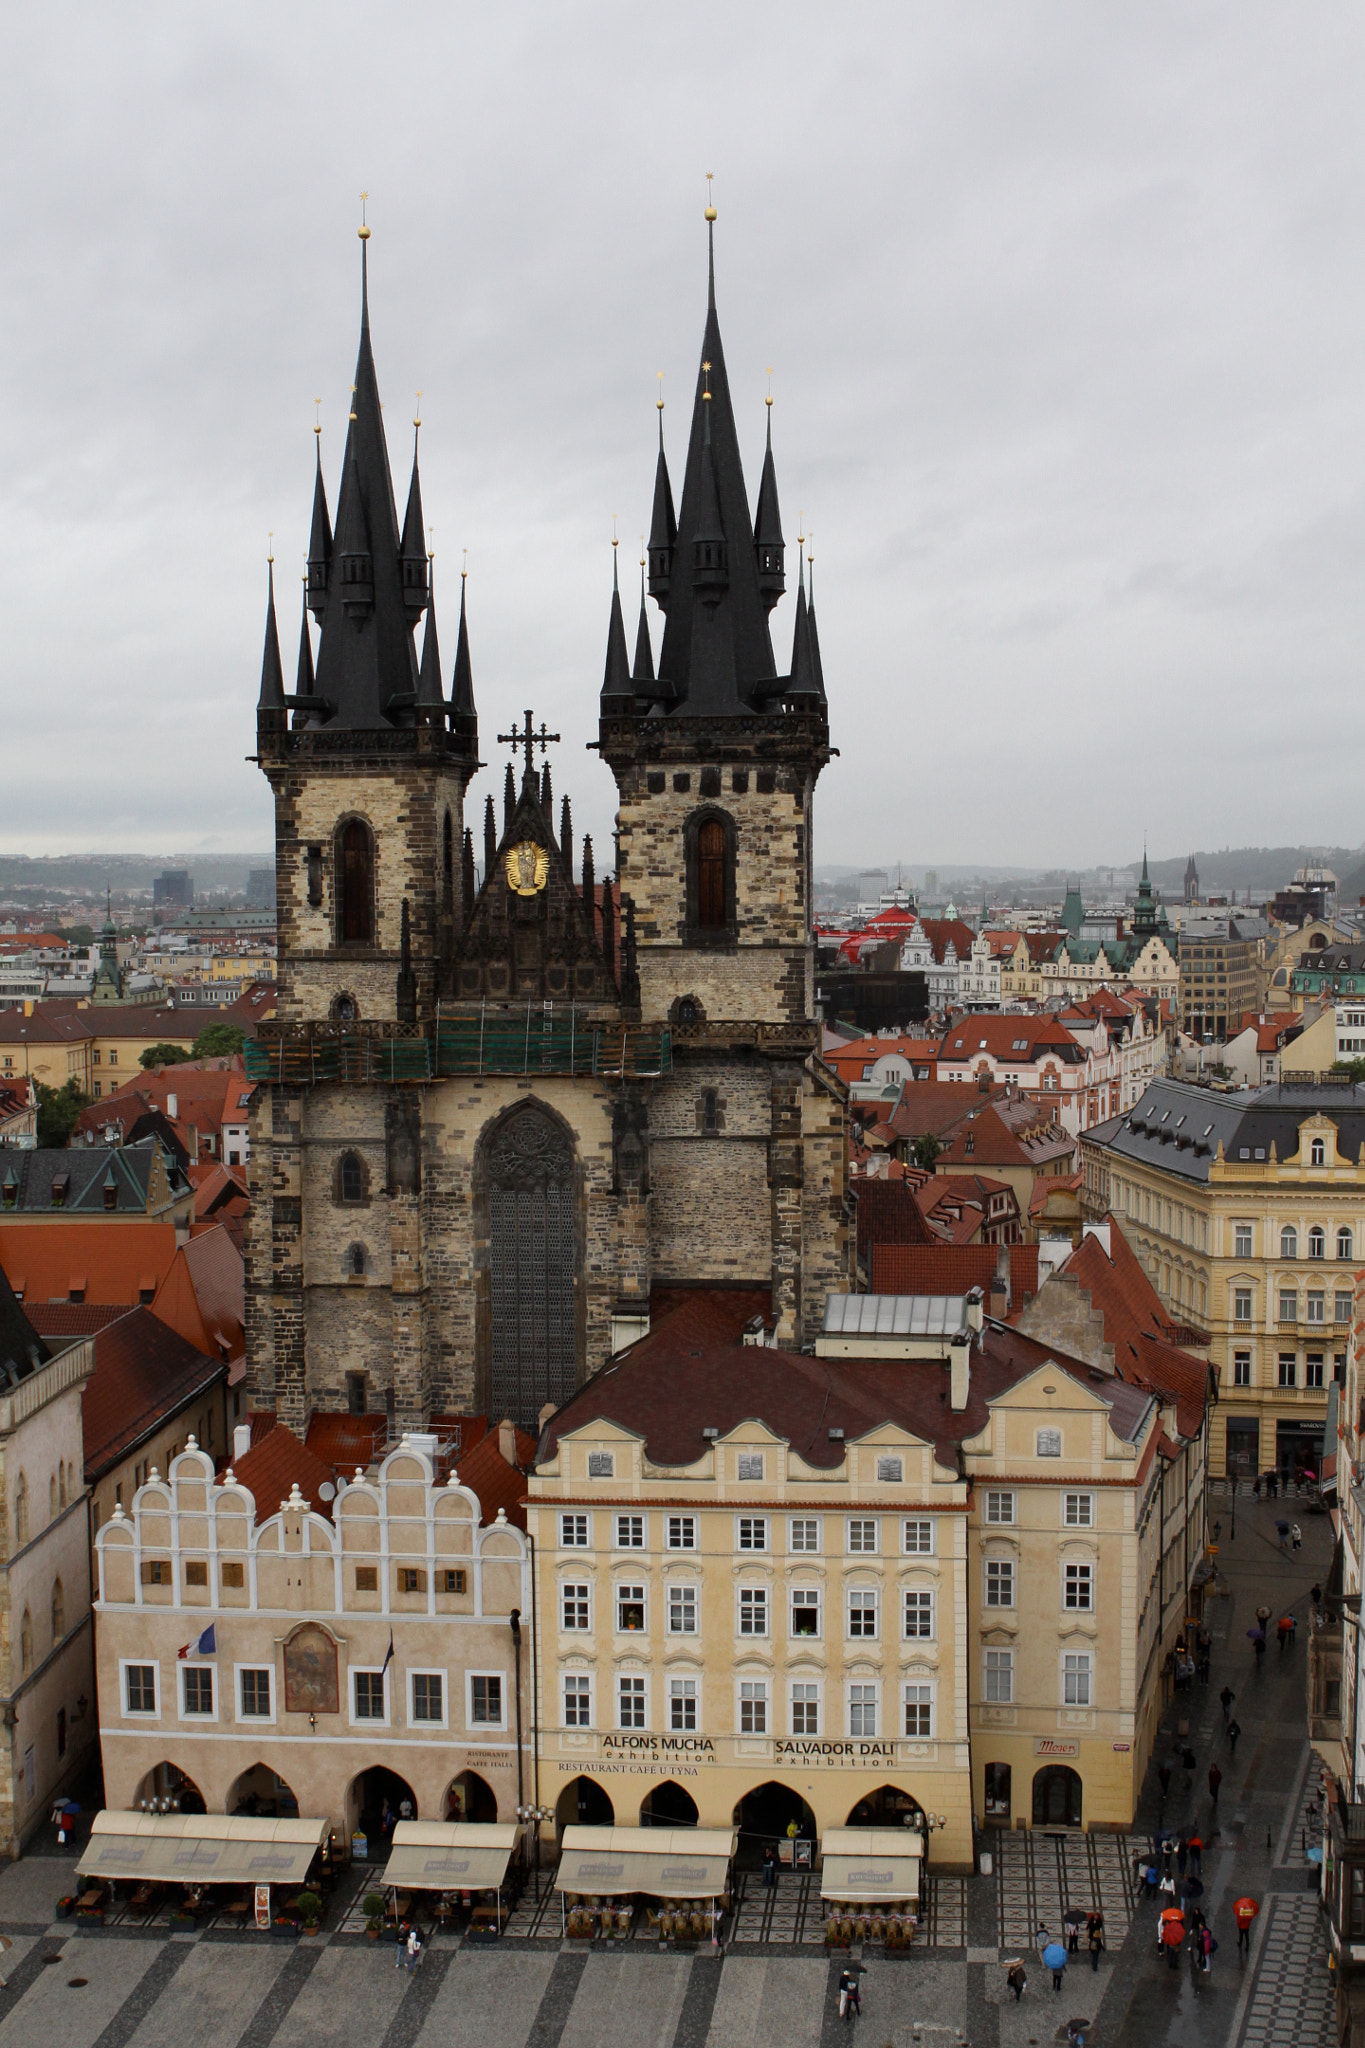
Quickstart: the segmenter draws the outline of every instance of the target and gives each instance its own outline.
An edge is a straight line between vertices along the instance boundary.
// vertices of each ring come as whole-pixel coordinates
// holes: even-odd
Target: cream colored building
[[[406,1799],[416,1819],[510,1819],[529,1785],[529,1641],[520,1649],[510,1618],[530,1613],[526,1538],[501,1516],[485,1526],[476,1495],[453,1480],[438,1484],[435,1439],[402,1440],[370,1479],[341,1486],[327,1513],[314,1510],[296,1490],[265,1516],[231,1471],[215,1483],[212,1460],[191,1442],[163,1478],[156,1473],[98,1532],[98,1680],[106,1805],[131,1809],[140,1798],[170,1793],[188,1811],[237,1812],[245,1801],[330,1819],[338,1834],[377,1830],[385,1801],[397,1813]],[[528,1744],[518,1753],[519,1708]]]
[[[1178,1082],[1157,1082],[1127,1118],[1082,1137],[1087,1207],[1112,1208],[1172,1316],[1206,1329],[1220,1387],[1210,1446],[1210,1471],[1248,1478],[1272,1468],[1289,1475],[1320,1466],[1329,1386],[1344,1377],[1354,1269],[1365,1244],[1365,1093],[1347,1083],[1281,1084],[1224,1095]]]

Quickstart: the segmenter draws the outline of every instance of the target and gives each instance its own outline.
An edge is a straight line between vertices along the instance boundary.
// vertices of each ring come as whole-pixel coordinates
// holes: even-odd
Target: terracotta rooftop
[[[525,1505],[527,1486],[526,1471],[532,1464],[536,1451],[536,1439],[522,1430],[515,1429],[516,1463],[509,1463],[503,1454],[500,1428],[488,1428],[472,1450],[462,1457],[456,1467],[458,1479],[477,1495],[484,1523],[492,1522],[501,1509],[508,1520],[524,1531],[526,1526]]]
[[[154,1297],[176,1256],[175,1229],[173,1222],[83,1220],[10,1222],[0,1217],[0,1265],[27,1306],[56,1300],[66,1302],[75,1294],[88,1302],[131,1306]]]
[[[331,1467],[323,1462],[286,1425],[271,1418],[273,1426],[256,1441],[253,1427],[253,1444],[244,1456],[232,1464],[235,1479],[249,1490],[255,1502],[258,1521],[277,1512],[295,1484],[314,1510],[330,1517],[336,1479]],[[325,1497],[321,1490],[325,1485],[333,1490]]]
[[[143,1440],[225,1378],[226,1368],[222,1361],[205,1355],[154,1316],[148,1308],[137,1306],[94,1332],[94,1373],[84,1388],[82,1406],[85,1476],[90,1483],[115,1466]],[[37,1327],[43,1311],[35,1306],[30,1313]]]
[[[873,1249],[871,1291],[883,1295],[961,1295],[980,1285],[988,1300],[1002,1249],[1009,1264],[1011,1306],[1017,1308],[1038,1290],[1038,1254],[1036,1245],[983,1245],[949,1246],[940,1244],[931,1246],[881,1246]]]
[[[201,1350],[233,1360],[244,1353],[244,1263],[240,1249],[226,1229],[216,1225],[191,1236],[178,1252],[152,1303],[154,1312]]]

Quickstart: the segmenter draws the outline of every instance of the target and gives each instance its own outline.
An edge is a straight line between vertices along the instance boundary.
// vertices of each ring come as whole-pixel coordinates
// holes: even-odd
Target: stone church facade
[[[813,598],[799,569],[791,670],[777,673],[768,620],[787,583],[770,434],[751,519],[711,287],[681,498],[675,506],[660,424],[648,589],[665,622],[656,669],[643,591],[633,660],[617,589],[612,594],[598,745],[619,786],[615,873],[598,873],[590,840],[575,849],[568,797],[555,815],[545,729],[508,711],[520,772],[508,766],[501,808],[466,821],[467,788],[481,762],[464,597],[449,695],[441,667],[415,449],[405,519],[398,521],[371,349],[364,241],[361,342],[333,528],[319,453],[295,690],[285,691],[271,583],[256,754],[275,795],[279,1008],[254,1045],[247,1349],[251,1401],[301,1429],[315,1410],[387,1411],[398,1428],[425,1428],[434,1416],[486,1411],[531,1425],[647,1326],[655,1289],[703,1286],[766,1291],[775,1341],[794,1347],[813,1339],[827,1291],[848,1284],[843,1087],[818,1057],[811,915],[812,803],[830,743]],[[475,826],[482,836],[483,881],[476,887]]]

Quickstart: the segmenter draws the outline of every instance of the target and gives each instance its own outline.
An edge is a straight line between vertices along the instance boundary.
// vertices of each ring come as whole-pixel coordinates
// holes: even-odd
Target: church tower
[[[415,422],[412,471],[405,516],[399,528],[370,335],[367,267],[369,230],[363,224],[361,332],[333,529],[318,447],[296,690],[284,693],[271,571],[257,727],[257,757],[275,798],[278,937],[278,1013],[282,1020],[417,1024],[432,1017],[463,913],[461,863],[465,790],[479,760],[463,596],[452,695],[444,694],[422,505]],[[314,664],[309,612],[320,630]],[[426,614],[420,662],[414,632]]]

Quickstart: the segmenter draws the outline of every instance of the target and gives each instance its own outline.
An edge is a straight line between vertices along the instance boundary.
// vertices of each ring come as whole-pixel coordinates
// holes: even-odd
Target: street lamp
[[[540,1827],[554,1818],[554,1809],[546,1806],[531,1804],[519,1804],[515,1810],[517,1818],[521,1823],[534,1826],[535,1832],[535,1849],[534,1884],[536,1901],[539,1905],[540,1843]]]

